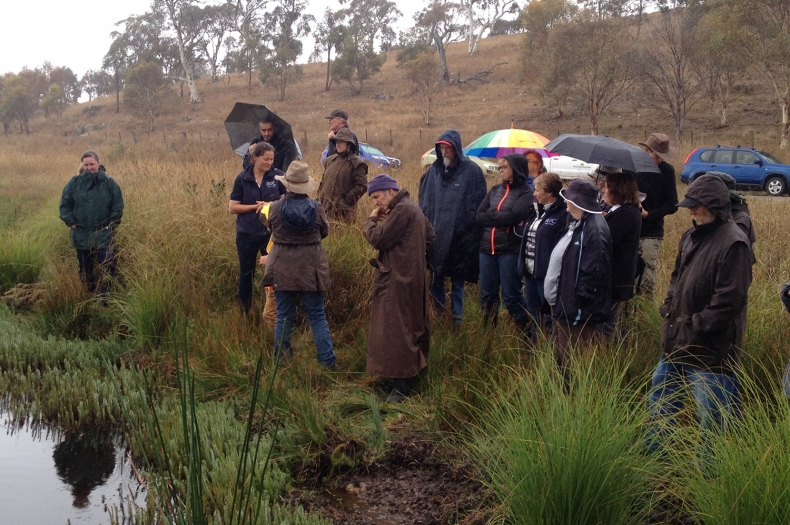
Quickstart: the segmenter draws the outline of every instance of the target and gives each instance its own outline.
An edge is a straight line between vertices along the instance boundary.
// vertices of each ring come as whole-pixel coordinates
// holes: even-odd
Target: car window
[[[760,152],[766,160],[768,162],[774,164],[783,164],[783,162],[782,162],[775,157],[768,153],[764,152]]]
[[[736,164],[743,165],[749,165],[754,164],[754,162],[759,160],[757,156],[752,153],[743,151],[737,151],[736,154]]]
[[[719,150],[715,152],[714,160],[713,162],[721,164],[733,164],[733,155],[734,151],[730,150]]]
[[[715,153],[715,150],[704,150],[700,155],[700,160],[703,162],[713,162],[713,158]]]
[[[368,145],[366,148],[367,152],[371,155],[375,155],[386,156],[385,154],[376,148],[373,147]]]

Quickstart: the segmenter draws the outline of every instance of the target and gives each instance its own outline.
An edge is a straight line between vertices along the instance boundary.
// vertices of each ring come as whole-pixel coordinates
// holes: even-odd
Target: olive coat
[[[363,235],[373,248],[379,250],[377,258],[370,261],[376,269],[371,297],[371,310],[367,362],[367,371],[372,375],[389,378],[408,378],[416,376],[426,366],[429,349],[429,320],[426,251],[436,238],[433,228],[416,203],[411,200],[407,190],[400,190],[390,204],[388,213],[382,221],[368,217],[363,226]]]
[[[367,183],[368,166],[359,156],[351,132],[346,128],[338,132],[332,141],[342,140],[348,142],[349,146],[347,151],[341,154],[336,153],[327,157],[323,176],[318,191],[319,199],[329,219],[353,223],[356,219],[356,208],[358,200],[366,193]]]
[[[266,270],[262,285],[273,287],[275,291],[291,291],[326,292],[330,285],[329,262],[320,241],[328,235],[329,227],[323,208],[320,203],[304,195],[288,192],[284,198],[270,205],[267,224],[272,233],[273,244],[266,263]]]

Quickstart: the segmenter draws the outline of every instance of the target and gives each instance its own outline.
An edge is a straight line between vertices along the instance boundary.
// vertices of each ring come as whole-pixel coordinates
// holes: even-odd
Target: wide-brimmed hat
[[[566,189],[560,191],[560,195],[564,198],[566,202],[570,202],[582,210],[589,213],[598,214],[602,213],[598,200],[598,187],[590,181],[579,179],[574,179]]]
[[[659,133],[654,133],[649,136],[646,142],[640,142],[639,145],[646,146],[658,155],[662,160],[672,160],[678,155],[678,147],[671,141],[667,135]]]
[[[309,175],[309,171],[308,164],[304,162],[295,160],[290,164],[286,173],[284,176],[275,176],[275,179],[283,183],[287,191],[300,194],[309,194],[316,190],[318,183],[314,178]]]

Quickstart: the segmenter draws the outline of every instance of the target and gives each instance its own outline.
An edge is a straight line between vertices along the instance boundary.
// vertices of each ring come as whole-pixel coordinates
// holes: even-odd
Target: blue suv
[[[786,192],[790,178],[790,165],[784,164],[770,154],[745,147],[729,147],[718,146],[706,148],[698,148],[692,151],[686,159],[681,174],[681,181],[688,184],[698,176],[710,171],[717,171],[726,173],[732,176],[739,187],[751,189],[762,189],[772,196],[781,196]]]

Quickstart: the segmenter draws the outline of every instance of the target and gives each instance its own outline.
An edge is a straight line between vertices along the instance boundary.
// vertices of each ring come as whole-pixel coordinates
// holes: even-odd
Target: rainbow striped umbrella
[[[476,139],[464,149],[464,154],[468,156],[474,156],[486,158],[499,158],[507,154],[516,153],[524,154],[530,151],[535,151],[546,157],[551,155],[543,147],[550,141],[546,137],[531,131],[511,128],[489,132]]]

